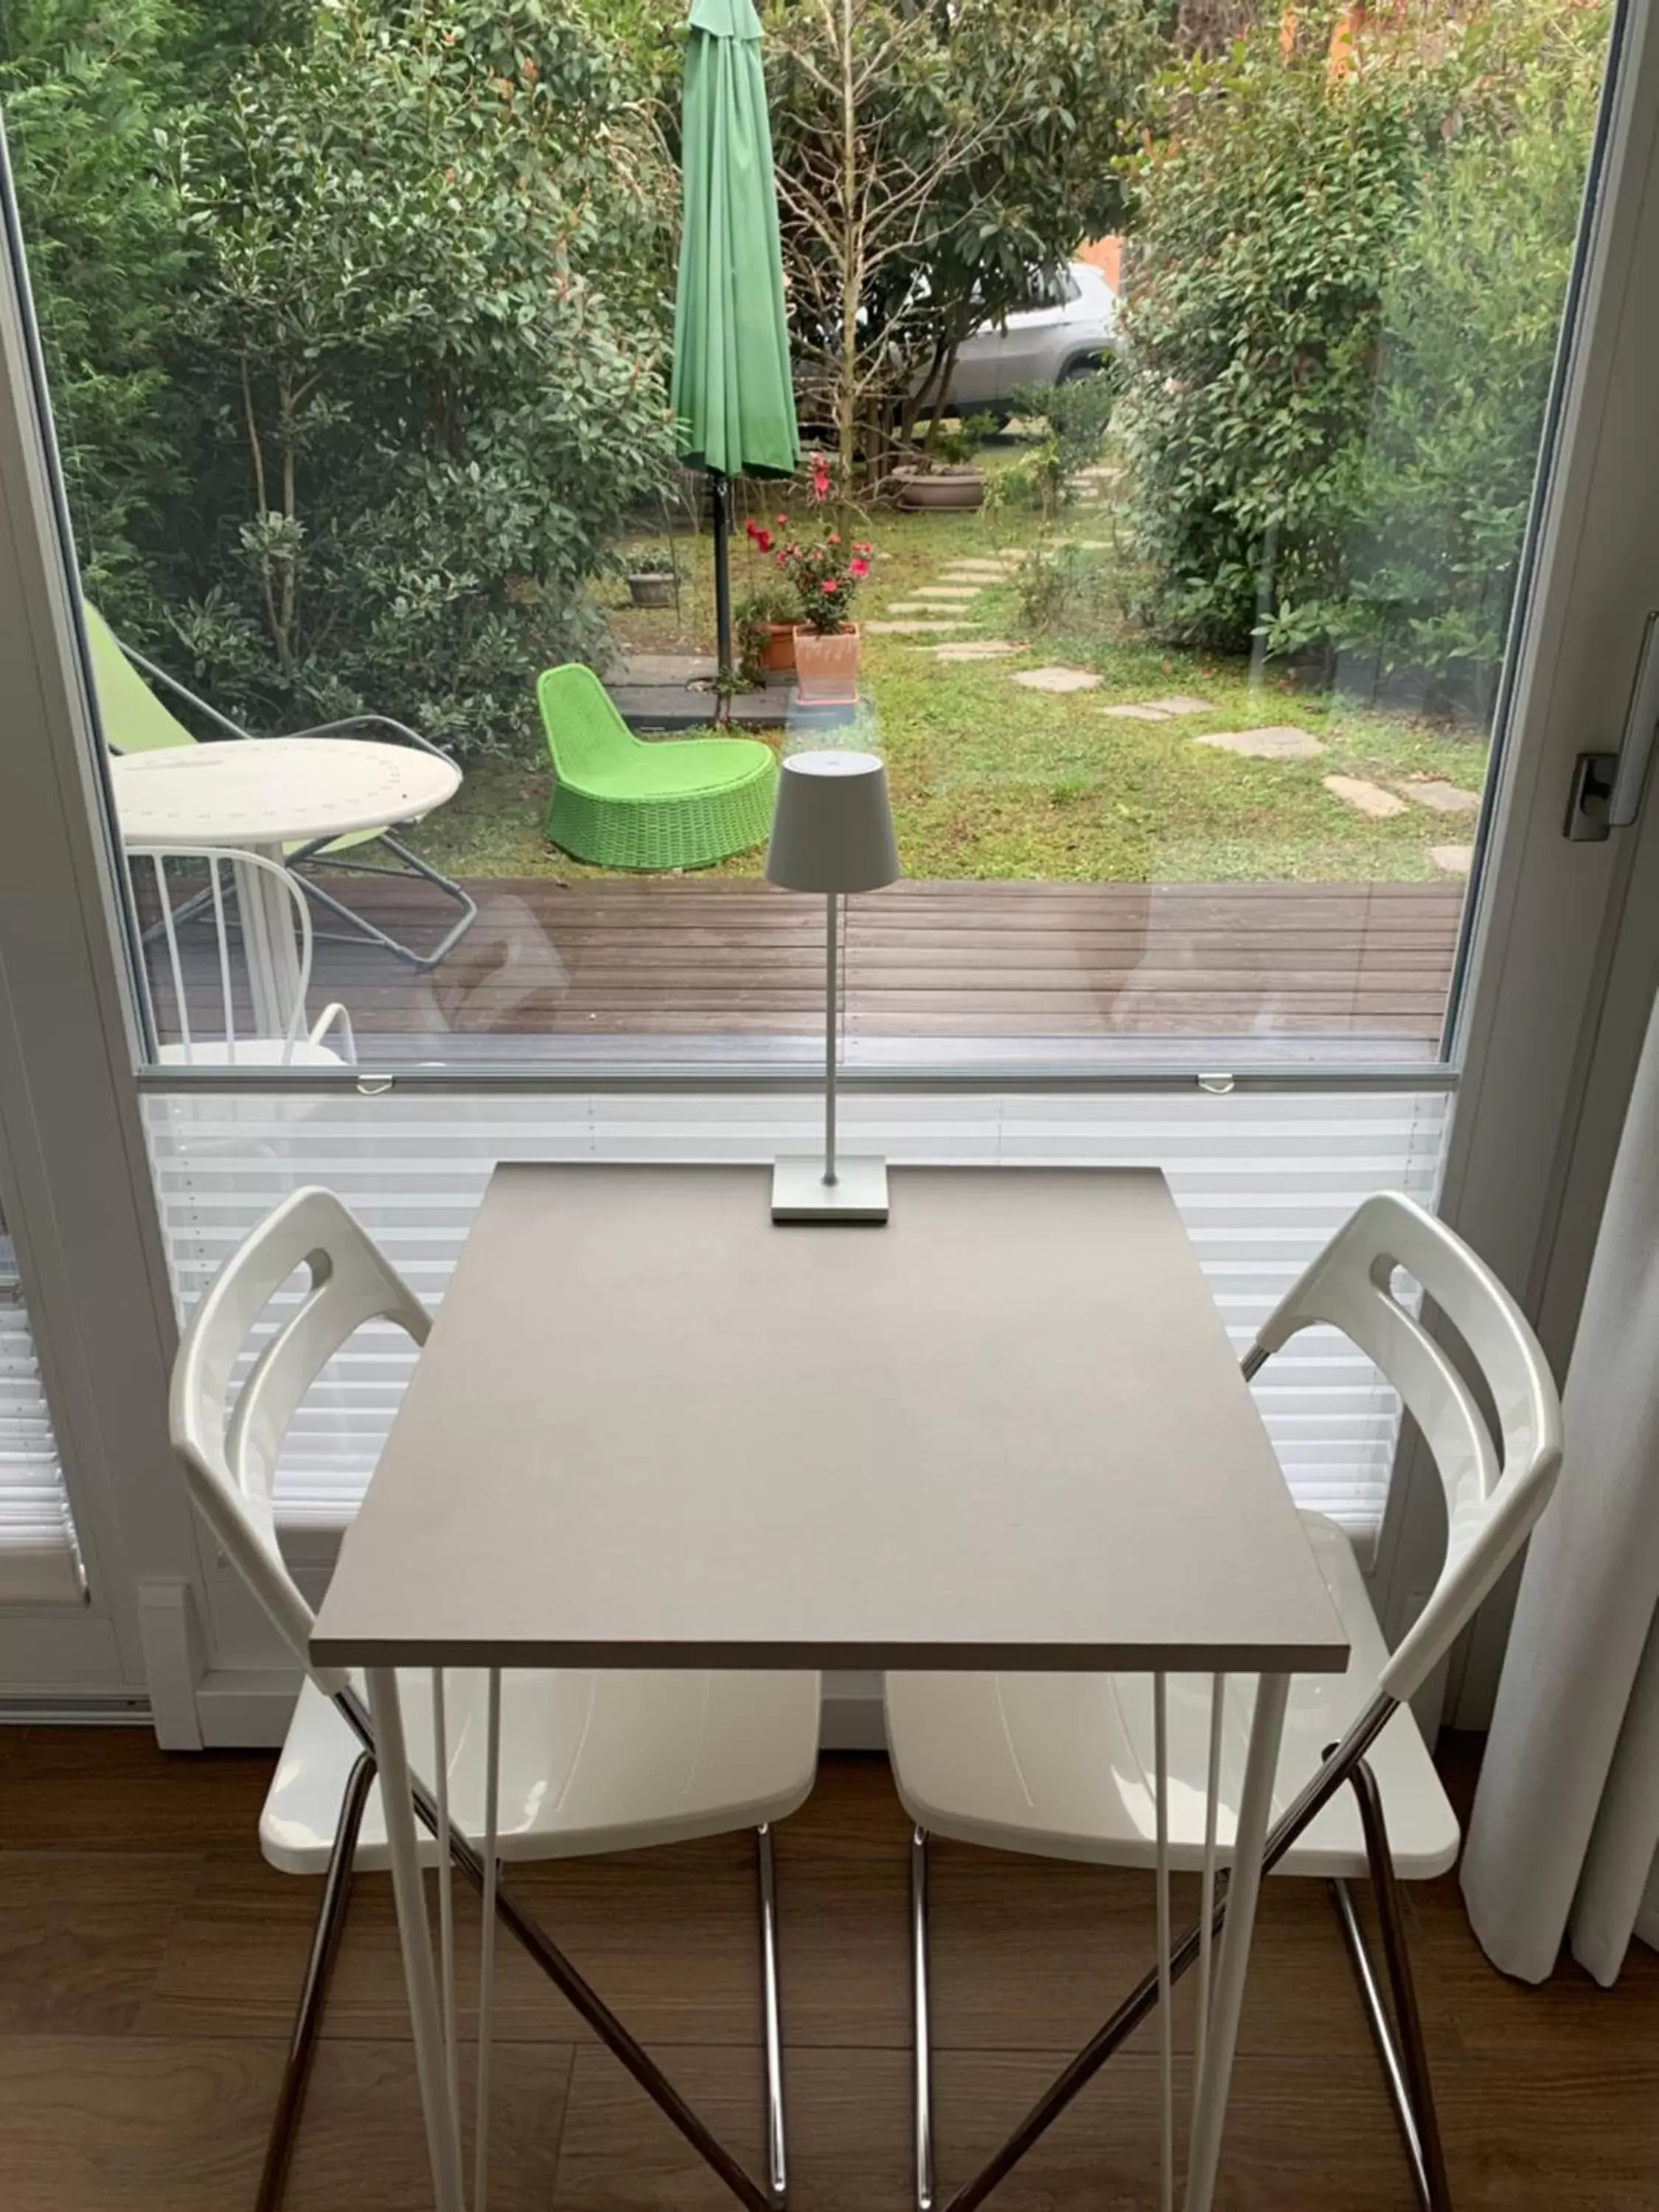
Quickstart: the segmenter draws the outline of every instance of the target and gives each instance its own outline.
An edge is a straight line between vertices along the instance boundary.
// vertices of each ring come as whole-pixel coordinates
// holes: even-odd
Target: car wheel
[[[1061,384],[1082,380],[1099,374],[1106,367],[1107,356],[1086,356],[1067,364],[1059,380]]]

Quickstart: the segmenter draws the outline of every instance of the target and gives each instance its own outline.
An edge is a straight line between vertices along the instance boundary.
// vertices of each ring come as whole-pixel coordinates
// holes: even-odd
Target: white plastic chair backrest
[[[219,1272],[190,1317],[174,1366],[170,1398],[171,1440],[185,1468],[192,1498],[218,1541],[285,1640],[327,1695],[337,1694],[347,1676],[310,1665],[307,1650],[314,1614],[289,1575],[277,1544],[273,1497],[278,1456],[293,1414],[323,1367],[359,1327],[374,1319],[389,1319],[423,1345],[431,1317],[343,1203],[327,1190],[311,1187],[295,1193],[252,1232]],[[260,1352],[232,1406],[232,1382],[254,1325],[278,1288],[301,1267],[309,1272],[309,1285]]]
[[[1562,1454],[1560,1405],[1553,1378],[1528,1321],[1498,1279],[1456,1235],[1413,1201],[1387,1193],[1364,1200],[1282,1302],[1257,1335],[1262,1350],[1273,1353],[1297,1330],[1322,1323],[1335,1326],[1371,1359],[1399,1393],[1434,1456],[1447,1499],[1448,1542],[1445,1562],[1428,1603],[1393,1655],[1380,1686],[1400,1700],[1409,1698],[1444,1656],[1522,1544],[1548,1501]],[[1498,1438],[1450,1358],[1394,1292],[1394,1277],[1400,1268],[1413,1278],[1454,1325],[1476,1362],[1497,1418]]]
[[[255,916],[241,912],[236,878],[244,872],[264,882],[287,909],[297,941],[297,984],[279,1039],[290,1053],[305,1033],[313,945],[313,926],[306,897],[286,869],[262,854],[240,849],[207,846],[137,844],[126,848],[136,900],[146,872],[152,872],[179,1043],[185,1064],[193,1062],[205,1041],[195,1036],[167,863],[181,860],[205,863],[216,957],[216,1005],[228,1057],[233,1058],[238,1035],[234,969],[228,923],[234,908],[241,925],[245,954],[251,932],[263,932],[270,926],[264,911]],[[149,962],[140,960],[141,981],[154,1030],[161,1035]],[[250,1018],[242,1027],[242,1039],[251,1041],[258,1033]]]

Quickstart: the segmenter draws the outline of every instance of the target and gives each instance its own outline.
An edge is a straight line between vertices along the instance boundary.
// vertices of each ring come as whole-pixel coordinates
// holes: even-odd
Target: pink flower
[[[781,528],[787,528],[789,519],[787,514],[780,513],[776,518],[776,522]]]
[[[754,541],[762,555],[772,550],[773,540],[770,531],[763,527],[754,532]]]
[[[821,586],[822,592],[827,597],[834,597],[841,587],[838,582],[836,579],[826,578],[823,581]]]
[[[826,540],[827,544],[833,546],[837,546],[842,543],[839,532],[832,531],[827,534]]]
[[[870,565],[866,559],[855,556],[849,563],[849,573],[854,580],[861,580],[868,575]]]

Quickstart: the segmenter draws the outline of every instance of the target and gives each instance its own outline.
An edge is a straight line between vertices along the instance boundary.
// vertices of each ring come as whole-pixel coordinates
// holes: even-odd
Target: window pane
[[[732,486],[732,673],[720,677],[710,483],[679,464],[670,396],[680,189],[678,0],[614,11],[343,0],[328,9],[22,0],[0,33],[0,81],[82,567],[99,697],[134,882],[156,1050],[170,1067],[812,1059],[821,1030],[823,908],[762,878],[775,757],[824,743],[878,750],[888,763],[905,880],[852,902],[845,932],[843,1050],[866,1063],[1352,1066],[1437,1059],[1496,744],[1504,669],[1606,63],[1606,4],[1143,11],[1121,0],[764,11],[788,340],[809,465]],[[861,625],[854,677],[801,675],[847,608]],[[865,247],[849,254],[837,146],[866,194]],[[851,141],[835,86],[850,35],[859,87]]]

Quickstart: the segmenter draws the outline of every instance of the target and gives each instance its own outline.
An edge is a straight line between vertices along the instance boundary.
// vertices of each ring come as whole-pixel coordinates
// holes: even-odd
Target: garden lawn
[[[1109,550],[1070,554],[1068,589],[1048,591],[1041,628],[1019,580],[994,583],[959,609],[962,629],[918,636],[865,635],[862,664],[866,734],[888,761],[900,851],[908,875],[923,878],[1203,882],[1444,880],[1430,851],[1472,841],[1474,817],[1439,813],[1410,799],[1414,778],[1480,791],[1487,750],[1481,734],[1322,697],[1274,672],[1151,643],[1123,616],[1115,561]],[[550,847],[542,830],[550,784],[529,682],[526,684],[526,764],[495,763],[470,767],[459,798],[420,827],[418,848],[434,864],[459,877],[549,877],[578,880],[601,874]],[[941,578],[953,561],[986,558],[1012,547],[1108,539],[1109,507],[1068,507],[1051,539],[1031,514],[884,516],[855,526],[877,542],[876,567],[858,607],[866,623]],[[709,652],[714,636],[710,546],[707,538],[672,541],[685,569],[680,611],[638,611],[618,585],[601,591],[623,650]],[[1193,744],[1202,734],[1289,724],[1306,731],[1325,748],[1316,758],[1261,761]],[[1392,819],[1370,819],[1324,788],[1326,775],[1354,778],[1408,800]],[[1106,717],[1103,707],[1178,694],[1204,699],[1206,709],[1156,724]],[[1015,684],[1015,672],[1061,665],[1098,675],[1098,689],[1053,696]],[[934,645],[975,637],[1018,644],[1017,655],[975,663],[939,659]],[[775,575],[739,535],[734,542],[734,598]],[[715,874],[756,876],[763,860],[759,849],[721,864]]]

